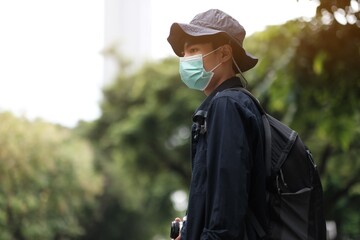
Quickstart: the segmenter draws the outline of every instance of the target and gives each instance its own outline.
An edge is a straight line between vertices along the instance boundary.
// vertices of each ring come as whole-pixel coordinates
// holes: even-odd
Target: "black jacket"
[[[192,178],[190,188],[187,219],[182,230],[182,240],[206,240],[219,239],[223,240],[238,239],[259,239],[247,220],[246,215],[249,205],[260,222],[265,227],[266,219],[266,200],[265,185],[266,175],[264,157],[264,141],[263,126],[261,116],[254,103],[247,95],[242,92],[231,88],[241,87],[240,79],[234,77],[224,82],[208,97],[204,101],[194,114],[194,122],[192,130]],[[202,123],[203,117],[207,119]]]

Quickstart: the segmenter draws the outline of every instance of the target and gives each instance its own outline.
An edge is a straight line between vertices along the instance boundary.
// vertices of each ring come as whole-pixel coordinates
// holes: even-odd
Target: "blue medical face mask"
[[[203,64],[203,58],[209,55],[217,50],[222,47],[220,47],[204,55],[200,54],[192,56],[186,57],[180,57],[179,71],[181,79],[189,88],[203,91],[207,87],[211,80],[214,74],[213,72],[217,67],[221,65],[221,62],[217,65],[211,70],[209,72],[204,69]]]

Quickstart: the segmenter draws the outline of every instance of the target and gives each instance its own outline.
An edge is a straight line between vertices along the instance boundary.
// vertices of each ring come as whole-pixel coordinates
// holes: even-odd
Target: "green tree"
[[[81,226],[83,209],[93,207],[95,203],[95,197],[101,190],[101,178],[95,175],[93,169],[93,152],[88,142],[75,136],[71,130],[37,120],[32,122],[23,118],[19,118],[5,112],[0,114],[0,197],[0,239],[36,240],[41,239],[65,239],[74,238],[84,233]]]
[[[191,116],[197,104],[203,97],[202,93],[188,91],[179,79],[176,59],[165,59],[159,62],[145,65],[141,70],[132,75],[120,73],[116,80],[104,89],[104,100],[101,105],[102,115],[95,123],[90,136],[99,149],[99,156],[98,167],[103,171],[107,178],[105,200],[100,216],[108,216],[104,225],[98,225],[97,232],[103,233],[106,228],[116,229],[107,239],[125,238],[132,239],[144,238],[149,239],[158,234],[167,237],[169,230],[169,216],[176,216],[169,196],[177,189],[186,189],[190,178],[190,164],[188,160],[190,148],[189,143]],[[123,209],[116,214],[114,208]],[[125,211],[130,215],[130,220]],[[92,237],[97,233],[91,233]]]

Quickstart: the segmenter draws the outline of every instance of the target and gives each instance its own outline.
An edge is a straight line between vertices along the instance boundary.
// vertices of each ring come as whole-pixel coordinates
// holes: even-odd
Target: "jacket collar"
[[[200,111],[207,111],[208,107],[209,104],[215,95],[220,92],[224,90],[229,88],[242,87],[241,79],[235,76],[225,81],[221,84],[208,96],[206,98],[194,113],[193,117]]]

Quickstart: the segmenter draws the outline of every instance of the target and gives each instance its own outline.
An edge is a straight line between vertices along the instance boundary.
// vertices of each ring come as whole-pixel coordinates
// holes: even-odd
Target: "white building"
[[[133,62],[132,69],[139,67],[144,61],[150,57],[151,51],[151,0],[105,0],[104,41],[105,49],[114,47],[121,56]],[[105,57],[104,62],[104,82],[106,83],[112,80],[119,70],[114,59],[112,59]]]

